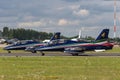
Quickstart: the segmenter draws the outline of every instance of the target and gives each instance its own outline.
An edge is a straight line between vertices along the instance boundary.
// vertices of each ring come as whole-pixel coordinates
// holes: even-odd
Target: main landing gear
[[[8,53],[10,53],[12,52],[8,50]]]
[[[72,56],[78,56],[80,54],[76,53],[72,53],[71,52]]]
[[[34,50],[30,52],[34,53],[38,53]]]
[[[45,52],[44,54],[41,50],[41,55],[44,56],[45,54]]]

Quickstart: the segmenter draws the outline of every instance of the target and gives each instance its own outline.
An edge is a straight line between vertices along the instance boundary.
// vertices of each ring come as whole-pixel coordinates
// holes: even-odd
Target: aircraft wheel
[[[11,51],[8,51],[8,53],[11,53]]]
[[[32,53],[36,53],[35,49],[34,51],[33,49]]]
[[[45,54],[45,52],[44,54],[41,50],[40,52],[43,57]]]
[[[78,53],[72,53],[72,56],[78,56]]]
[[[43,56],[46,54],[42,53],[42,57]]]

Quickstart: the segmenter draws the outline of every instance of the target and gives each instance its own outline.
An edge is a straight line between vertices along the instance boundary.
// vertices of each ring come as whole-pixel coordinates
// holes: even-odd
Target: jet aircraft
[[[46,44],[47,43],[42,43],[38,41],[32,40],[22,40],[24,41],[19,41],[15,42],[12,44],[8,46],[4,47],[4,50],[7,50],[9,54],[10,53],[12,52],[9,50],[24,50],[29,51],[33,53],[35,53],[37,52],[33,49],[37,46],[42,46]],[[52,37],[51,36],[50,42],[51,40],[60,39],[60,32],[55,33]]]
[[[12,44],[5,47],[4,46],[4,50],[7,50],[9,54],[10,52],[11,54],[11,50],[25,50],[27,48],[25,47],[31,46],[35,46],[33,45],[39,44],[40,46],[40,42],[39,41],[29,40],[22,40],[24,41],[19,41],[15,42]],[[41,45],[43,45],[42,43]]]
[[[43,46],[48,44],[49,42],[53,40],[60,39],[60,32],[58,32],[54,33],[54,34],[48,42],[44,42],[40,44],[37,44],[33,46],[30,46],[26,47],[25,51],[30,51],[28,52],[36,53],[36,52],[35,48],[39,46]]]
[[[106,50],[111,49],[113,48],[113,44],[108,41],[108,39],[109,29],[103,29],[102,31],[96,39],[97,40],[91,41],[81,40],[75,41],[63,39],[59,39],[51,40],[50,42],[43,46],[39,46],[35,47],[34,51],[35,49],[35,51],[39,51],[43,54],[41,55],[46,55],[42,52],[45,51],[61,51],[72,54],[73,56],[77,56],[85,51],[89,51],[102,50]]]

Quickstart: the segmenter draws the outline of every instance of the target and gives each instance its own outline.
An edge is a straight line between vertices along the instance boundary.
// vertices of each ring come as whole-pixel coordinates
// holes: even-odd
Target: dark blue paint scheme
[[[4,50],[8,50],[10,54],[10,50],[24,50],[28,51],[35,52],[34,49],[36,46],[42,46],[46,43],[40,43],[39,41],[31,40],[26,40],[22,41],[14,42],[14,44],[12,44],[6,47],[4,47]],[[55,33],[51,38],[50,41],[58,39],[60,39],[60,32]]]
[[[25,47],[36,45],[34,44],[39,44],[40,42],[39,41],[29,40],[24,40],[26,41],[21,41],[15,42],[15,43],[10,45],[6,47],[4,47],[4,50],[25,50],[27,48]]]
[[[112,44],[107,41],[109,32],[109,29],[103,29],[103,30],[96,39],[95,41],[90,41],[80,40],[76,41],[68,40],[60,39],[52,40],[47,44],[43,46],[39,46],[34,49],[37,51],[41,51],[39,52],[46,51],[62,51],[71,53],[72,52],[77,53],[75,52],[80,52],[93,50],[98,49],[103,49],[107,50],[108,49],[112,49],[113,45],[114,44]]]

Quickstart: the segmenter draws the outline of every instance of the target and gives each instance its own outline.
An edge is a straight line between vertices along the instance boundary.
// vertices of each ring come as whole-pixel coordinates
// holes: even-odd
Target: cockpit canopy
[[[38,43],[38,41],[30,40],[24,40],[15,42],[14,43],[13,45],[21,45],[34,43]]]

